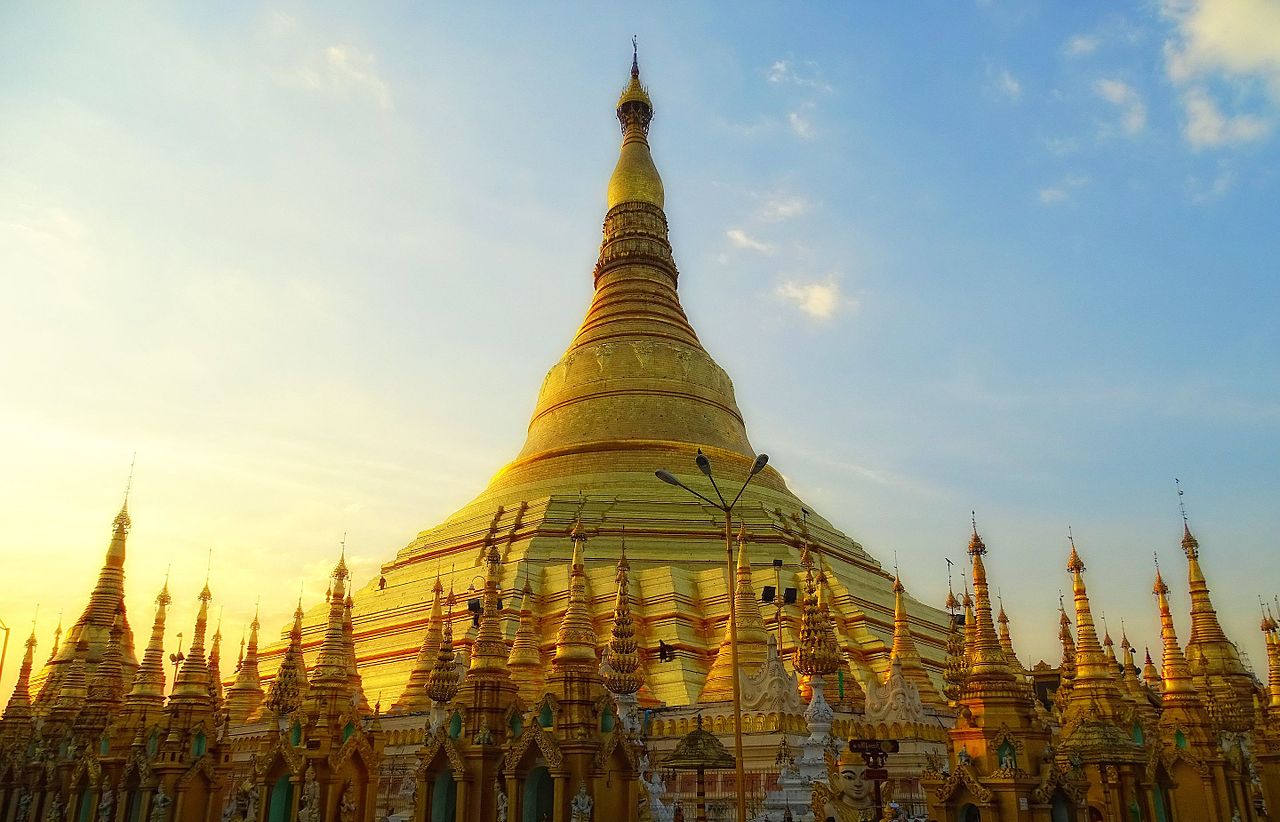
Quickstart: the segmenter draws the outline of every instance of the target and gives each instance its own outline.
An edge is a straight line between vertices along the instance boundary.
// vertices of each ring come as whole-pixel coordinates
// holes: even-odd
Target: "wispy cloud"
[[[1263,118],[1248,114],[1229,116],[1223,113],[1204,88],[1195,87],[1186,92],[1182,99],[1186,119],[1182,130],[1186,139],[1194,149],[1217,148],[1255,141],[1268,135],[1273,125]]]
[[[793,133],[804,139],[810,139],[814,136],[814,132],[812,123],[808,116],[800,111],[790,111],[787,116],[789,125]]]
[[[726,236],[735,247],[763,254],[770,254],[774,251],[775,247],[748,234],[743,229],[733,228],[726,231]]]
[[[1101,40],[1099,36],[1091,34],[1087,35],[1075,35],[1068,39],[1063,47],[1063,52],[1069,56],[1080,56],[1092,54],[1098,50]]]
[[[1202,205],[1218,201],[1229,192],[1236,182],[1236,175],[1231,169],[1222,169],[1211,181],[1205,182],[1196,177],[1190,177],[1187,182],[1189,198],[1195,204]]]
[[[986,73],[987,79],[987,92],[993,96],[1016,102],[1021,98],[1023,91],[1021,82],[1006,68],[998,68],[992,65],[988,65]]]
[[[805,198],[794,195],[787,195],[773,194],[765,197],[756,213],[757,219],[767,222],[781,222],[802,216],[810,211],[812,204]]]
[[[823,321],[829,320],[842,310],[856,310],[859,306],[858,302],[843,295],[841,286],[836,276],[832,275],[821,280],[813,281],[787,280],[776,286],[775,295],[781,300],[795,307],[808,316],[816,320]]]
[[[392,101],[390,85],[379,74],[374,55],[349,44],[338,44],[327,47],[317,59],[306,65],[297,67],[289,74],[289,82],[304,88],[328,92],[345,99],[364,97],[370,99],[383,109],[390,109]]]
[[[810,60],[778,59],[765,72],[766,79],[769,83],[777,85],[791,85],[815,90],[824,93],[830,93],[834,88],[823,78],[821,70],[816,62]]]
[[[1089,178],[1082,175],[1068,175],[1056,184],[1039,189],[1037,196],[1040,204],[1049,205],[1062,202],[1070,198],[1072,192],[1085,186],[1089,183]]]
[[[1147,115],[1146,105],[1139,94],[1133,87],[1122,81],[1114,79],[1099,79],[1094,86],[1095,93],[1121,110],[1121,127],[1125,135],[1134,136],[1142,132],[1146,127]]]

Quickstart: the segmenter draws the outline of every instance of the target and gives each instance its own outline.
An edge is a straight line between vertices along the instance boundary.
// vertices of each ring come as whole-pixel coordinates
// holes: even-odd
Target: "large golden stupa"
[[[623,133],[620,155],[607,187],[607,206],[591,304],[567,351],[551,368],[543,383],[521,452],[494,476],[485,491],[442,523],[421,532],[354,595],[354,632],[366,693],[390,703],[405,688],[422,642],[436,578],[459,592],[456,617],[465,628],[468,589],[480,587],[485,547],[496,543],[502,559],[508,634],[514,633],[520,591],[529,581],[544,653],[549,653],[567,600],[571,526],[578,520],[589,537],[585,550],[592,607],[599,636],[607,639],[614,595],[615,563],[624,538],[636,589],[635,617],[650,697],[673,706],[729,698],[727,657],[716,664],[728,621],[728,586],[722,513],[655,479],[655,469],[668,469],[693,487],[711,491],[693,463],[698,448],[711,459],[716,476],[736,490],[755,458],[729,377],[704,348],[681,306],[664,205],[664,187],[647,142],[653,107],[633,62],[631,77],[616,106]],[[857,681],[885,671],[893,633],[894,581],[864,549],[795,496],[770,466],[754,478],[734,512],[736,529],[744,524],[755,592],[781,578],[782,588],[797,587],[801,544],[809,542],[826,573],[827,600]],[[944,657],[946,614],[913,601],[909,609],[923,667],[938,679]],[[765,660],[766,630],[777,631],[777,610],[766,605],[742,617],[742,667],[749,669]],[[325,631],[325,608],[308,613],[304,630],[309,664]],[[793,647],[799,606],[782,610],[782,652]],[[676,649],[675,661],[657,660],[659,639]],[[275,670],[278,647],[264,655],[263,671]]]

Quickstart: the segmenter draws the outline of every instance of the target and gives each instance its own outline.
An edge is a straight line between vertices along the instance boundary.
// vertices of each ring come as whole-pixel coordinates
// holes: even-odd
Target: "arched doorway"
[[[537,766],[530,771],[524,781],[522,822],[541,822],[552,819],[554,815],[554,783],[546,766]]]
[[[1094,805],[1090,805],[1088,810],[1089,818],[1089,822],[1104,822],[1105,817],[1101,809]]]
[[[453,822],[456,818],[456,809],[457,787],[451,770],[446,768],[438,772],[431,784],[430,801],[427,818],[428,822]]]
[[[294,787],[289,773],[282,774],[270,784],[268,797],[267,822],[289,822],[292,807]]]
[[[1052,795],[1050,802],[1051,818],[1052,822],[1071,822],[1072,818],[1071,805],[1068,796],[1060,789],[1056,789]]]

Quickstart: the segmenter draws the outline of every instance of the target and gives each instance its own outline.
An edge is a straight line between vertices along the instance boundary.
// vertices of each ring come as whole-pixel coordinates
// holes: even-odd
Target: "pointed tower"
[[[573,545],[569,584],[569,601],[556,637],[556,644],[546,688],[560,701],[555,727],[562,738],[594,738],[600,730],[595,711],[595,701],[606,693],[596,650],[599,643],[588,608],[587,582],[583,557],[586,537],[576,522],[569,536]],[[585,778],[588,763],[579,762],[582,773],[578,778]]]
[[[551,578],[558,578],[567,558],[560,534],[580,510],[580,492],[590,491],[583,521],[595,520],[609,499],[609,531],[623,529],[642,550],[631,552],[633,594],[648,599],[640,584],[672,593],[683,601],[699,598],[695,580],[682,572],[682,560],[700,563],[723,555],[723,533],[704,505],[678,498],[656,486],[655,469],[689,470],[699,447],[729,477],[747,476],[756,458],[728,374],[714,361],[691,325],[678,292],[679,272],[670,239],[663,180],[649,145],[655,107],[636,66],[616,104],[621,142],[607,187],[598,258],[589,278],[590,302],[580,325],[542,382],[521,449],[477,497],[441,523],[421,531],[356,594],[361,606],[361,644],[378,649],[379,664],[364,671],[366,690],[399,693],[414,668],[422,640],[417,612],[406,603],[429,606],[435,567],[457,561],[458,578],[445,583],[465,587],[480,543],[499,539],[504,564],[530,559]],[[815,512],[807,515],[810,538],[829,560],[828,574],[845,602],[866,614],[866,635],[839,638],[843,646],[858,645],[874,656],[887,655],[893,601],[892,578],[856,543]],[[652,682],[655,698],[674,706],[696,703],[723,634],[706,635],[703,613],[679,608],[664,620],[663,635],[680,636],[693,652],[668,663],[660,680]],[[764,467],[745,489],[734,513],[760,544],[779,545],[794,557],[792,520],[774,512],[814,511],[793,494],[775,467]],[[945,618],[936,609],[911,601],[912,628],[927,669],[941,664]],[[547,594],[542,618],[558,625],[565,598]],[[308,616],[308,627],[321,631],[327,616],[318,608]],[[602,602],[592,618],[607,620],[608,603]],[[263,658],[274,659],[283,649],[265,650]],[[765,657],[762,635],[757,663]]]
[[[112,524],[112,532],[106,555],[88,602],[80,616],[67,632],[66,642],[59,647],[56,640],[50,661],[40,673],[33,678],[32,686],[38,693],[35,703],[36,715],[43,715],[60,691],[61,683],[58,679],[60,668],[75,655],[78,642],[83,638],[88,643],[85,661],[86,675],[92,675],[103,655],[116,619],[117,612],[124,599],[124,568],[127,538],[131,527],[126,498]],[[121,662],[126,677],[132,679],[138,664],[135,654],[133,634],[124,615],[120,640]]]
[[[631,602],[629,568],[624,541],[621,545],[615,580],[617,585],[610,638],[604,660],[607,666],[606,685],[615,696],[633,696],[643,684],[639,669],[638,647],[634,622],[631,613]],[[742,577],[743,553],[740,547],[739,576]],[[749,587],[749,564],[747,574]]]
[[[263,700],[264,694],[259,668],[258,653],[260,623],[257,608],[250,626],[248,641],[237,669],[235,681],[226,690],[226,710],[232,722],[243,722],[257,711]]]
[[[221,639],[221,619],[215,629],[208,657],[208,676],[209,692],[215,711],[219,711],[223,708],[224,692],[220,669]]]
[[[485,554],[486,567],[478,627],[468,670],[457,699],[467,706],[468,733],[475,735],[485,728],[491,730],[502,727],[507,710],[516,702],[518,690],[507,664],[509,651],[503,634],[501,610],[503,564],[496,544],[490,542]],[[492,777],[486,777],[483,784],[487,784]]]
[[[960,601],[956,598],[949,581],[948,597],[945,603],[950,623],[946,645],[947,655],[944,668],[944,693],[949,707],[956,708],[963,692],[968,670],[964,631],[962,625],[963,617],[960,611]]]
[[[86,705],[77,723],[77,733],[86,745],[97,745],[103,733],[123,702],[125,683],[122,660],[123,618],[123,607],[122,603],[102,658],[89,681]]]
[[[520,697],[527,706],[535,704],[544,692],[544,661],[541,653],[537,621],[534,612],[533,589],[527,577],[522,592],[517,628],[508,658],[507,664],[518,687]]]
[[[968,546],[973,584],[971,635],[967,657],[968,665],[964,686],[959,697],[956,724],[948,731],[955,772],[970,786],[970,793],[956,793],[957,779],[930,792],[930,817],[956,819],[964,798],[981,794],[983,805],[995,804],[993,819],[1019,819],[1019,797],[1025,797],[1028,789],[1046,780],[1042,752],[1049,741],[1049,731],[1041,721],[1031,689],[1010,667],[996,632],[985,560],[988,549],[977,529],[975,517]]]
[[[329,606],[329,618],[315,665],[311,672],[305,704],[308,714],[314,717],[323,714],[334,717],[348,706],[351,694],[350,655],[346,629],[346,582],[349,576],[343,553],[334,569],[328,598]]]
[[[1096,770],[1094,784],[1101,784],[1104,769],[1111,767],[1132,768],[1134,780],[1139,779],[1140,767],[1145,765],[1146,755],[1142,745],[1131,733],[1135,718],[1132,705],[1127,703],[1117,681],[1118,668],[1107,656],[1098,638],[1083,574],[1086,568],[1071,537],[1067,570],[1072,576],[1077,634],[1075,653],[1075,677],[1063,712],[1060,746]],[[1127,801],[1113,809],[1118,814],[1129,805]]]
[[[427,687],[441,639],[442,629],[442,610],[443,586],[438,575],[437,576],[433,592],[433,601],[427,628],[415,663],[403,692],[392,705],[391,713],[411,713],[427,711],[430,707],[431,701],[427,691]]]
[[[753,585],[749,553],[748,553],[745,527],[739,534],[734,588],[732,594],[735,598],[739,671],[742,678],[752,676],[766,660],[768,649],[768,634]],[[726,620],[725,632],[707,677],[698,704],[728,701],[732,699],[732,662],[730,626]]]
[[[1144,685],[1159,694],[1163,684],[1162,678],[1153,661],[1149,648],[1145,649],[1145,660],[1142,672],[1142,680]]]
[[[372,710],[363,686],[363,681],[357,665],[357,655],[355,643],[353,618],[354,600],[349,591],[344,602],[343,625],[343,631],[347,671],[348,685],[356,706],[362,715],[371,714]]]
[[[891,654],[891,668],[895,663],[899,665],[906,679],[916,686],[922,702],[941,707],[942,699],[924,668],[911,631],[906,602],[905,591],[899,576],[895,574],[893,590],[895,595],[894,632]],[[889,673],[884,676],[887,683]]]
[[[1264,636],[1268,665],[1268,693],[1267,708],[1269,719],[1280,731],[1280,624],[1269,610],[1264,607],[1264,614],[1261,626]]]
[[[160,712],[164,705],[166,681],[164,651],[165,628],[167,609],[171,602],[167,576],[165,582],[156,598],[156,611],[149,641],[133,678],[131,689],[125,698],[125,731],[135,731]],[[127,738],[122,744],[128,744]]]
[[[0,722],[0,753],[11,745],[27,740],[34,731],[34,717],[30,695],[30,682],[35,650],[37,641],[33,622],[32,631],[25,644],[25,650],[14,687]]]
[[[210,672],[205,653],[205,640],[208,618],[208,608],[211,596],[207,581],[198,596],[199,606],[190,646],[176,676],[169,702],[171,711],[179,707],[186,710],[212,711],[213,703],[210,694]]]
[[[276,674],[271,683],[265,700],[255,716],[267,711],[276,716],[286,716],[300,709],[306,696],[309,684],[302,649],[303,613],[300,597],[289,636],[289,642]]]
[[[1199,562],[1200,545],[1190,530],[1184,514],[1184,530],[1181,546],[1187,560],[1191,611],[1191,629],[1186,648],[1186,657],[1199,688],[1205,692],[1212,691],[1213,698],[1222,708],[1224,727],[1231,731],[1242,732],[1253,726],[1253,677],[1244,667],[1236,647],[1227,637],[1220,624],[1211,600],[1209,588]]]
[[[446,611],[443,621],[441,637],[436,656],[436,660],[428,680],[427,688],[428,694],[435,705],[442,708],[452,702],[458,691],[460,683],[458,677],[453,646],[452,614],[456,603],[453,591],[451,588],[446,601]]]

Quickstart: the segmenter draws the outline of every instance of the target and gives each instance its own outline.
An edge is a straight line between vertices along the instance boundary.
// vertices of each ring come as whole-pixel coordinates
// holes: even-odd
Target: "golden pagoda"
[[[495,585],[514,594],[521,562],[536,580],[566,579],[563,537],[576,517],[595,536],[627,539],[635,604],[631,612],[640,634],[688,649],[647,683],[657,701],[686,706],[704,698],[729,699],[722,665],[709,680],[728,621],[728,600],[739,586],[724,566],[722,514],[698,501],[675,495],[653,477],[656,470],[667,469],[699,488],[693,461],[699,447],[724,474],[746,476],[756,458],[728,375],[712,358],[688,321],[677,291],[679,275],[668,234],[664,186],[651,152],[648,133],[655,113],[636,61],[616,107],[623,141],[606,189],[606,210],[590,305],[567,350],[546,375],[532,413],[524,446],[479,496],[438,525],[422,531],[355,594],[360,606],[354,618],[360,639],[359,668],[367,690],[398,700],[416,666],[422,679],[421,608],[430,603],[437,574],[461,589],[486,572],[488,545],[498,551]],[[883,677],[888,670],[895,608],[892,576],[858,544],[821,516],[809,512],[804,527],[830,578],[830,607],[844,629],[839,645],[856,650],[858,657],[845,664],[861,675]],[[781,559],[794,569],[799,554],[793,535],[808,506],[788,489],[779,471],[767,466],[748,486],[733,513],[751,533],[756,561]],[[911,625],[922,668],[934,681],[927,694],[940,689],[947,621],[944,613],[913,600]],[[569,599],[567,589],[544,587],[539,592],[539,624],[557,626]],[[747,663],[757,668],[765,659],[765,634],[747,612]],[[604,591],[612,570],[589,554],[583,558],[590,589]],[[327,620],[327,609],[316,607],[308,611],[303,633],[313,636]],[[608,620],[612,598],[592,597],[587,606],[593,619]],[[279,642],[261,655],[269,671],[285,649]]]

